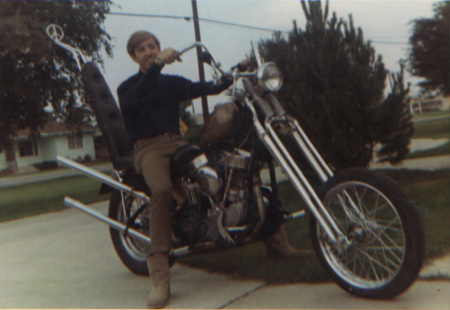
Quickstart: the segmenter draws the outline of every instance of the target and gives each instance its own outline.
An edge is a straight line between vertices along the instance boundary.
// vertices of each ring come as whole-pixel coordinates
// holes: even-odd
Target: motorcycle
[[[253,52],[257,63],[255,70],[240,70],[236,67],[230,72],[224,72],[203,43],[197,42],[180,52],[180,56],[193,48],[201,49],[200,59],[211,67],[214,81],[219,82],[223,75],[234,80],[229,89],[230,101],[216,107],[205,123],[198,145],[186,145],[175,152],[172,159],[172,178],[181,190],[185,200],[174,203],[172,217],[174,249],[171,255],[171,264],[177,258],[202,252],[239,246],[260,240],[274,233],[283,222],[305,216],[305,210],[288,211],[283,209],[277,195],[276,165],[281,168],[308,208],[310,215],[310,235],[316,255],[333,280],[346,291],[356,296],[381,299],[392,298],[406,290],[416,279],[423,263],[424,253],[424,238],[419,217],[412,203],[393,180],[379,173],[362,169],[353,169],[334,172],[321,156],[297,121],[286,113],[274,94],[282,85],[282,75],[275,63],[263,61],[256,47]],[[67,206],[76,208],[109,225],[113,245],[122,262],[135,274],[148,275],[146,260],[151,242],[147,234],[150,228],[146,210],[151,203],[151,191],[133,166],[133,150],[126,133],[119,109],[97,65],[86,61],[81,51],[62,42],[63,29],[51,24],[46,31],[53,41],[73,54],[80,69],[87,97],[107,146],[114,169],[114,177],[102,173],[66,158],[58,156],[58,161],[102,182],[102,192],[111,192],[108,216],[104,216],[80,202],[66,196],[64,201]],[[323,184],[322,190],[316,191],[295,159],[299,150]],[[270,186],[262,185],[261,174],[262,169],[268,169],[270,176]]]

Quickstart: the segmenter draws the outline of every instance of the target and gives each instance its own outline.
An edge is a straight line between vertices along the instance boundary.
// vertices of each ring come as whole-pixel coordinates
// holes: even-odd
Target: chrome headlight
[[[271,92],[276,92],[281,88],[282,84],[282,76],[281,72],[275,63],[269,63],[271,62],[263,64],[257,71],[258,84],[264,89]]]

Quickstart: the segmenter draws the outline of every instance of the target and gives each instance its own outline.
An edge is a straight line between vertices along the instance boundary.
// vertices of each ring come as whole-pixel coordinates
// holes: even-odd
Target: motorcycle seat
[[[189,164],[193,159],[202,154],[202,152],[200,148],[194,145],[186,144],[175,151],[171,158],[171,176],[173,180],[177,180],[180,176],[185,175],[189,172]]]

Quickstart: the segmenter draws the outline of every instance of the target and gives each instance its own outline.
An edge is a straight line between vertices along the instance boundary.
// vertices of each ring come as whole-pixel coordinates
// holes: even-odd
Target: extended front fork
[[[304,132],[296,120],[286,115],[273,115],[267,117],[263,127],[259,121],[255,120],[254,122],[257,133],[260,138],[286,173],[293,185],[307,205],[315,218],[324,231],[331,242],[343,246],[348,245],[349,241],[333,219],[331,214],[325,207],[315,191],[287,149],[279,135],[275,129],[275,126],[279,127],[294,139],[296,143],[323,183],[333,176],[333,173]]]

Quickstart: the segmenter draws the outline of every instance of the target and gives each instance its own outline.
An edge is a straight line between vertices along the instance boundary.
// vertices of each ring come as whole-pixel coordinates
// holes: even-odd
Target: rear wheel
[[[141,275],[149,275],[146,259],[150,251],[150,248],[149,244],[130,236],[126,236],[121,232],[110,227],[110,235],[115,249],[122,262],[134,273]],[[134,214],[142,205],[142,201],[133,196],[124,193],[122,198],[121,192],[115,191],[111,196],[109,208],[109,217],[122,223],[126,224],[130,216]],[[146,216],[146,212],[144,210],[136,219],[133,229],[148,235],[149,229],[148,219]]]
[[[349,170],[337,174],[327,182],[322,199],[324,205],[330,213],[336,223],[350,243],[339,246],[331,242],[324,231],[314,218],[311,218],[311,234],[314,247],[321,263],[337,283],[350,293],[361,297],[385,299],[391,298],[405,291],[415,281],[422,265],[424,254],[424,236],[420,220],[412,204],[406,197],[395,182],[383,175],[363,170]]]

